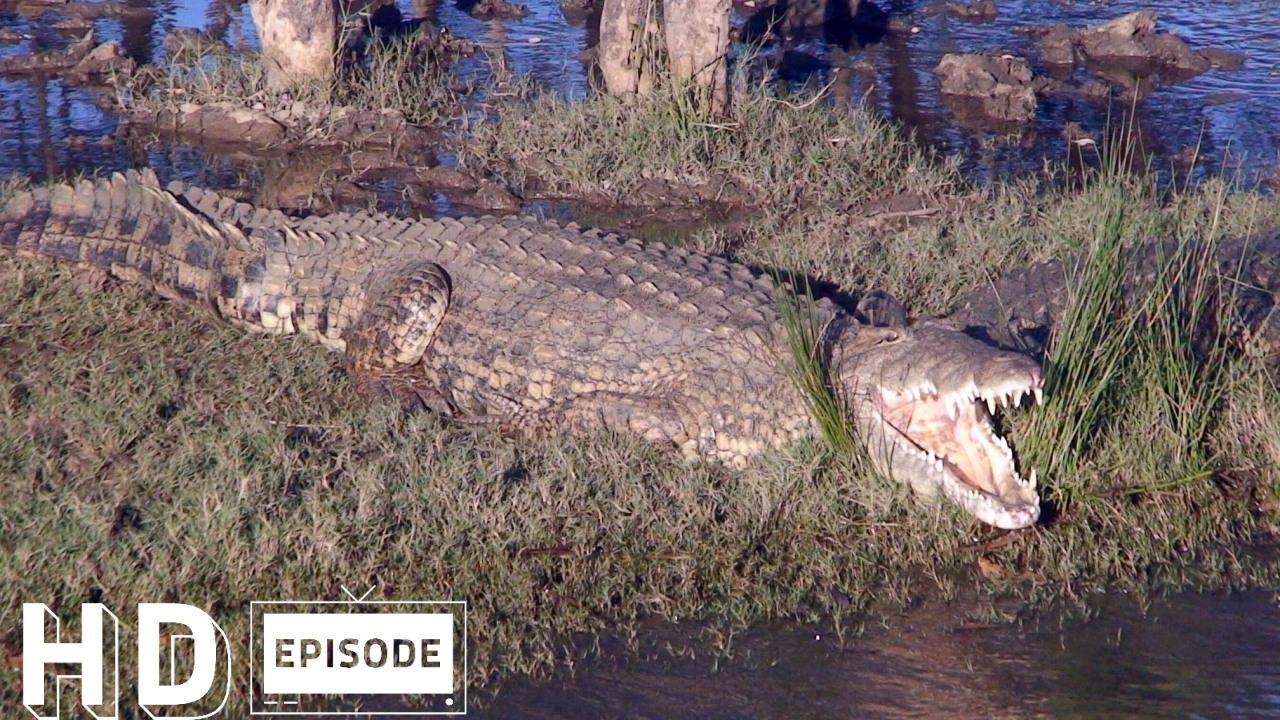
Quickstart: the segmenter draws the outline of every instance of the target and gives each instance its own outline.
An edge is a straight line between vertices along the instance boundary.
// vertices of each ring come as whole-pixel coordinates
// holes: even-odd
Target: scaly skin
[[[1280,292],[1280,232],[1263,235],[1223,240],[1211,247],[1190,243],[1181,250],[1173,242],[1139,244],[1124,249],[1119,256],[1126,278],[1121,287],[1118,302],[1129,309],[1146,297],[1155,283],[1158,271],[1175,280],[1181,268],[1171,264],[1174,257],[1189,263],[1188,270],[1201,266],[1208,271],[1198,273],[1205,285],[1204,299],[1217,305],[1204,314],[1207,326],[1224,319],[1229,327],[1200,327],[1198,340],[1211,339],[1208,335],[1219,334],[1228,338],[1249,354],[1275,360],[1280,353],[1280,314],[1275,310]],[[1006,348],[1043,357],[1052,331],[1071,301],[1069,277],[1082,259],[1078,257],[1040,263],[1006,275],[967,294],[949,319],[952,325]],[[1171,283],[1185,288],[1185,282]]]
[[[160,188],[153,175],[132,173],[106,181],[36,190],[13,197],[0,213],[0,251],[91,265],[176,298],[207,305],[223,319],[252,331],[303,335],[344,354],[353,377],[363,385],[453,416],[496,422],[514,433],[578,432],[604,427],[680,448],[686,456],[737,464],[768,450],[818,433],[789,371],[790,355],[772,281],[725,259],[526,218],[412,221],[366,212],[300,219],[238,203],[198,189]],[[1006,446],[992,435],[984,398],[1005,403],[1040,394],[1039,366],[1021,355],[997,350],[935,323],[896,328],[869,327],[825,300],[817,308],[823,354],[830,363],[832,378],[880,470],[928,495],[945,494],[984,522],[1010,528],[1030,526],[1040,515],[1034,483],[1020,479]]]

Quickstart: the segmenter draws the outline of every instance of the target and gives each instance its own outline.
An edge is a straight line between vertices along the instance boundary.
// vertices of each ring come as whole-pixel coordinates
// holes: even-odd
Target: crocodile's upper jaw
[[[999,528],[1014,529],[1032,526],[1041,514],[1034,470],[1023,478],[1008,443],[997,434],[992,418],[999,408],[1015,406],[1025,400],[1041,402],[1043,379],[1039,366],[1027,357],[995,349],[949,328],[926,324],[906,329],[877,329],[849,343],[857,348],[847,353],[841,380],[856,387],[857,419],[870,457],[884,474],[911,485],[920,496],[937,496],[940,491],[977,519]]]

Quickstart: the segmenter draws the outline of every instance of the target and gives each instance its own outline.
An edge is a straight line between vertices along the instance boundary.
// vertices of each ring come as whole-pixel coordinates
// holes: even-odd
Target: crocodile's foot
[[[352,373],[358,394],[376,401],[390,401],[395,403],[407,412],[431,412],[447,417],[454,416],[458,411],[447,398],[436,389],[420,382],[415,382],[398,374],[372,375],[362,373],[356,374]]]
[[[926,494],[940,486],[947,495],[976,517],[996,527],[1014,529],[1030,526],[1038,520],[1040,509],[1034,469],[1025,478],[1018,472],[1011,447],[995,430],[993,417],[1000,407],[1015,407],[1028,398],[1039,405],[1043,399],[1042,377],[1037,373],[1020,381],[1008,380],[994,388],[980,388],[975,385],[947,394],[941,394],[930,384],[902,392],[882,388],[872,401],[886,429],[885,436],[897,452],[892,452],[894,465],[907,464],[913,476],[929,477],[933,483],[923,483]]]

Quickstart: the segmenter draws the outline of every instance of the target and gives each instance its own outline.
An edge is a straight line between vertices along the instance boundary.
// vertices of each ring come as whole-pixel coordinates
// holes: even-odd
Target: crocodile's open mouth
[[[930,383],[903,393],[881,387],[876,407],[890,432],[886,433],[897,448],[893,462],[904,462],[915,467],[918,472],[936,473],[946,493],[981,520],[998,527],[1014,529],[1035,524],[1040,512],[1034,469],[1025,479],[1019,474],[1014,456],[1008,444],[995,430],[992,418],[1000,408],[1017,406],[1028,397],[1039,405],[1043,396],[1040,378],[1035,377],[1027,385],[1003,387],[989,392],[980,391],[975,385],[955,393],[941,394]]]

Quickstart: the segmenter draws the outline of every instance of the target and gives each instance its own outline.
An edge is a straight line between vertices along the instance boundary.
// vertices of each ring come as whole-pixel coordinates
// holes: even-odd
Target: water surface
[[[774,626],[756,629],[737,641],[734,657],[715,670],[715,659],[639,658],[625,654],[580,664],[576,677],[544,683],[506,682],[491,705],[473,715],[480,718],[580,719],[597,718],[944,718],[1280,718],[1280,609],[1274,592],[1257,591],[1232,595],[1183,594],[1159,600],[1144,615],[1132,597],[1099,598],[1099,616],[1091,620],[1048,617],[1023,625],[972,626],[949,624],[951,608],[920,608],[839,646],[810,629]]]
[[[1013,30],[1024,25],[1063,22],[1080,27],[1148,6],[1135,0],[1100,3],[1004,0],[994,22],[978,23],[920,12],[930,4],[914,0],[880,0],[885,22],[917,31],[854,34],[822,31],[766,45],[762,53],[790,85],[819,87],[833,82],[833,93],[847,102],[866,102],[909,129],[924,143],[960,158],[976,178],[988,179],[1031,171],[1066,160],[1065,123],[1079,123],[1085,132],[1101,139],[1106,127],[1132,127],[1157,170],[1172,166],[1172,156],[1198,146],[1203,160],[1196,173],[1227,171],[1249,181],[1274,173],[1280,153],[1280,12],[1271,0],[1231,0],[1209,4],[1194,0],[1169,0],[1158,7],[1161,28],[1178,33],[1194,47],[1224,47],[1244,52],[1248,59],[1242,71],[1212,70],[1182,83],[1158,88],[1128,115],[1129,106],[1074,98],[1044,98],[1035,122],[1011,137],[1004,131],[962,128],[941,102],[933,70],[943,53],[1000,49],[1029,57],[1038,72],[1036,40]],[[0,79],[0,175],[17,173],[38,178],[96,169],[136,166],[145,159],[145,148],[111,146],[102,141],[115,133],[115,118],[97,108],[98,92],[65,86],[59,79]],[[406,17],[428,17],[457,35],[485,44],[491,53],[503,52],[512,70],[529,75],[570,98],[590,93],[589,75],[578,56],[594,41],[588,21],[567,22],[555,0],[529,0],[530,15],[522,20],[484,21],[470,17],[451,3],[428,0],[398,0]],[[212,29],[237,48],[257,45],[246,5],[220,0],[127,0],[127,5],[152,10],[149,15],[94,20],[97,38],[120,40],[128,53],[140,62],[163,61],[163,36],[175,28]],[[58,7],[35,17],[6,6],[0,10],[0,27],[20,32],[28,39],[0,46],[0,55],[58,47],[68,38],[51,27]],[[201,180],[210,161],[199,156],[171,168],[162,156],[154,159],[161,169],[188,180]],[[485,64],[477,58],[462,62],[460,73],[483,73]],[[852,64],[861,70],[840,72]]]

